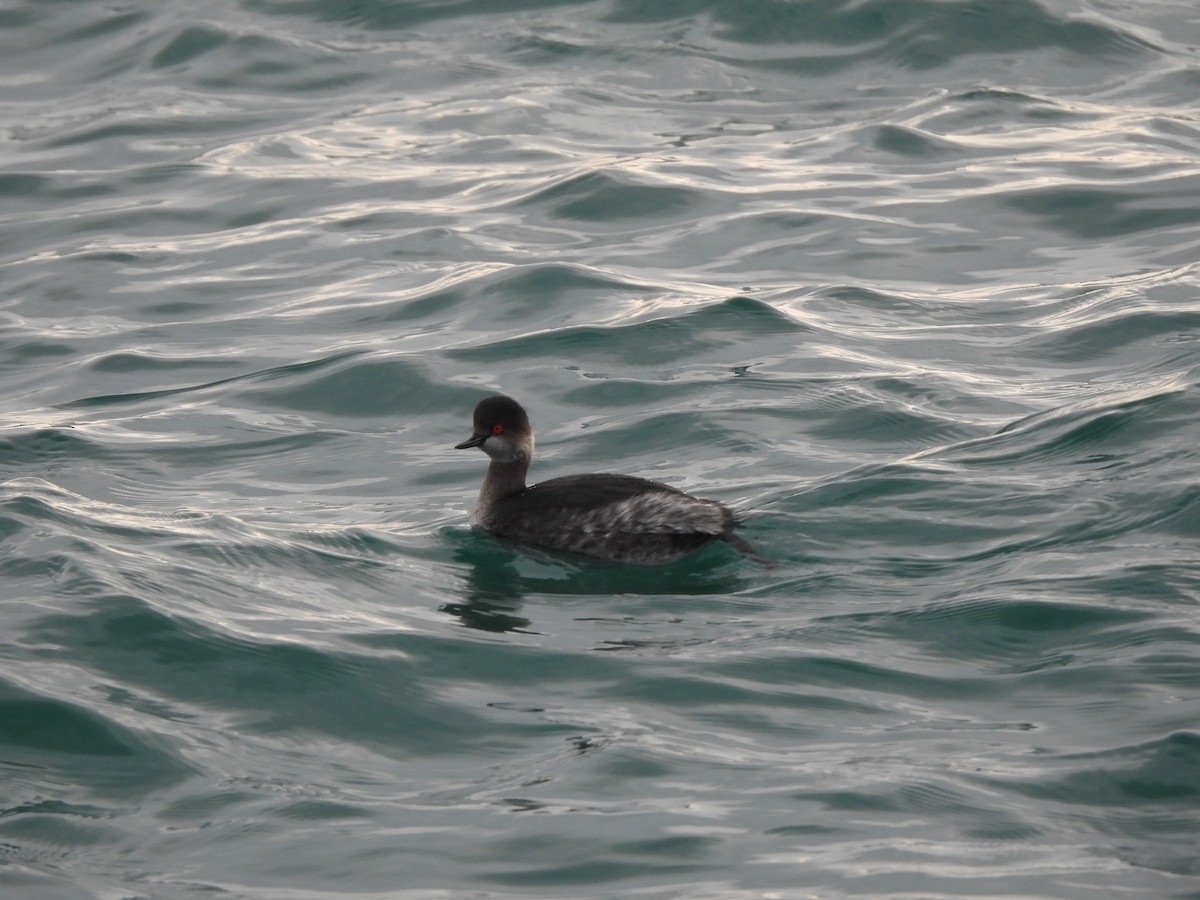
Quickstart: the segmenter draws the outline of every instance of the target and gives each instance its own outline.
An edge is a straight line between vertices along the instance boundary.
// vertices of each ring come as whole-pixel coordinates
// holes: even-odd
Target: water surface
[[[115,5],[23,3],[4,11],[0,143],[0,605],[0,889],[18,898],[669,897],[1197,897],[1200,778],[1198,371],[1200,364],[1200,17],[1174,2],[549,2],[456,3],[247,0],[209,5],[134,2]],[[611,469],[659,479],[738,508],[749,539],[780,562],[767,571],[718,546],[673,566],[631,570],[521,552],[466,529],[484,458],[449,449],[468,434],[473,403],[496,390],[523,400],[539,433],[534,477]]]

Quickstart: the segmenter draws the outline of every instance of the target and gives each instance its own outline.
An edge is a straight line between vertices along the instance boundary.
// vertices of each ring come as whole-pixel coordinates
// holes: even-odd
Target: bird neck
[[[489,465],[481,490],[479,500],[480,506],[489,506],[500,500],[522,492],[526,486],[526,477],[530,463],[530,455],[524,455],[514,460],[502,462],[493,460]]]

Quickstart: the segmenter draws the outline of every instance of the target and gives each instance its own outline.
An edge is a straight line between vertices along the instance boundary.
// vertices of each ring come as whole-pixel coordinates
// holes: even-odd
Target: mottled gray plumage
[[[491,458],[471,524],[499,537],[547,549],[568,551],[608,560],[635,563],[658,563],[674,561],[714,541],[724,541],[758,562],[766,562],[751,546],[731,532],[737,523],[732,512],[717,501],[697,498],[662,483],[626,475],[590,474],[560,477],[526,487],[525,480],[534,449],[533,432],[524,409],[513,399],[500,395],[484,399],[475,407],[473,436],[455,449],[479,447]]]

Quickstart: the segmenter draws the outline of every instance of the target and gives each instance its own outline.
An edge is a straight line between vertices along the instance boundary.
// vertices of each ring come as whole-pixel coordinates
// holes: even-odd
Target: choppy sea
[[[1190,0],[364,0],[10,1],[0,11],[0,895],[7,900],[116,900],[573,897],[1200,898],[1200,9]],[[473,403],[499,390],[525,403],[539,436],[533,478],[611,470],[657,479],[735,507],[772,570],[716,546],[675,565],[635,569],[529,553],[468,530],[485,457],[450,449],[469,434]]]

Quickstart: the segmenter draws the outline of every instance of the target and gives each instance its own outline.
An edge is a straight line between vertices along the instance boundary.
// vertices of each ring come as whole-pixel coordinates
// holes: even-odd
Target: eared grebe
[[[724,541],[751,559],[770,566],[749,544],[731,532],[737,523],[732,512],[717,501],[697,498],[667,485],[636,477],[612,474],[589,474],[559,477],[527,487],[525,479],[533,455],[534,436],[525,410],[509,396],[495,395],[479,402],[474,411],[472,436],[454,449],[480,447],[491,459],[471,522],[473,526],[496,536],[545,549],[568,551],[608,560],[644,564],[672,562],[716,540]]]

